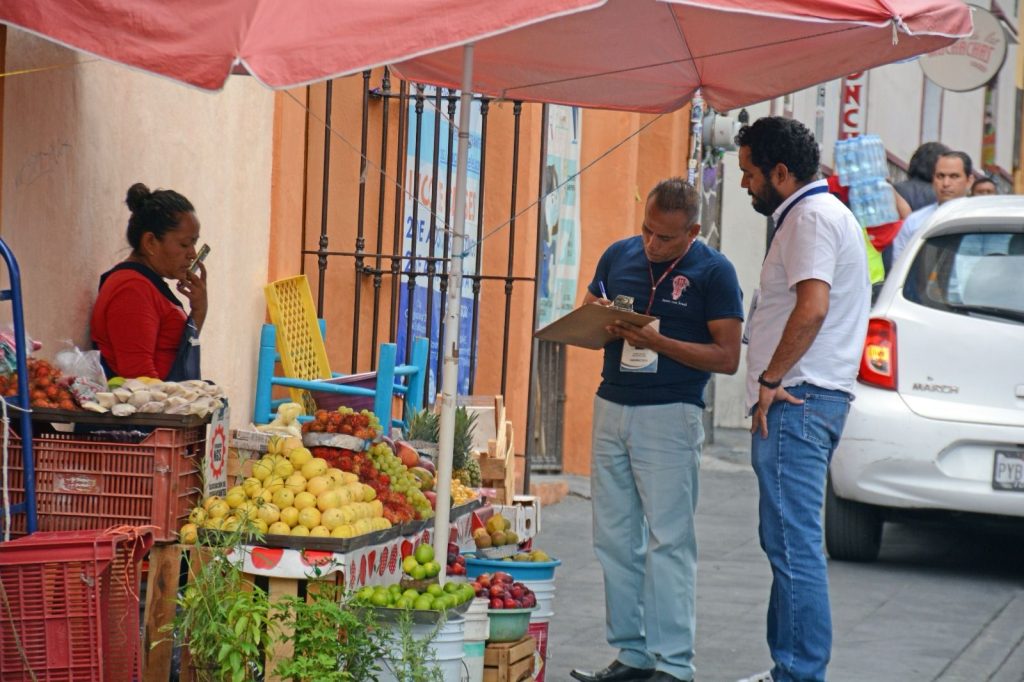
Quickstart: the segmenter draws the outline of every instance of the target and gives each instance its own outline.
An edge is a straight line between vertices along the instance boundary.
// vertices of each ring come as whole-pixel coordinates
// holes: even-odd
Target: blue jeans
[[[644,406],[623,406],[595,396],[593,426],[593,457],[591,478],[595,553],[603,569],[606,606],[606,635],[609,645],[619,650],[618,661],[635,668],[656,668],[686,681],[694,678],[693,653],[695,625],[695,590],[697,554],[694,521],[698,490],[698,471],[704,434],[699,406],[684,403]]]
[[[767,417],[768,437],[763,439],[759,431],[752,436],[752,464],[759,482],[760,543],[770,561],[773,577],[767,616],[767,639],[774,664],[772,675],[776,682],[823,681],[831,653],[832,633],[826,561],[822,547],[823,538],[821,517],[827,468],[842,432],[849,409],[850,395],[844,392],[819,388],[806,383],[787,389],[790,394],[805,401],[801,406],[779,401],[770,407]]]

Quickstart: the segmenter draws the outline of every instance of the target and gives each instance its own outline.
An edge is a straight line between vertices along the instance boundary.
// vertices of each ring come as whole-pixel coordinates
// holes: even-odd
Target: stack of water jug
[[[849,188],[849,207],[863,227],[870,227],[893,222],[899,219],[892,187],[887,181],[887,164],[884,146],[878,135],[862,135],[837,141],[835,148],[835,164],[840,183]]]

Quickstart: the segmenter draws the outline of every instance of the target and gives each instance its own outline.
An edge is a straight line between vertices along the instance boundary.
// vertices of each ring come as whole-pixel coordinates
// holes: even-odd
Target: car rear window
[[[927,240],[916,256],[903,288],[904,296],[909,300],[928,307],[968,315],[979,315],[1024,322],[1024,233],[1006,231],[1002,232],[980,232],[940,235]]]

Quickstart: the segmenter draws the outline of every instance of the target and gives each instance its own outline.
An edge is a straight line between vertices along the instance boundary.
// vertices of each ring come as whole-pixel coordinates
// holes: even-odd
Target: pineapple
[[[407,429],[407,439],[410,441],[420,441],[432,443],[437,443],[439,439],[439,415],[423,409],[411,417]]]
[[[477,414],[469,412],[463,405],[456,409],[455,416],[453,450],[453,467],[452,476],[468,487],[478,487],[480,483],[480,469],[479,464],[471,454],[473,439],[473,434],[475,430]]]
[[[468,487],[475,488],[481,486],[481,471],[479,462],[476,456],[472,455],[468,458],[466,469],[461,470],[459,479]]]

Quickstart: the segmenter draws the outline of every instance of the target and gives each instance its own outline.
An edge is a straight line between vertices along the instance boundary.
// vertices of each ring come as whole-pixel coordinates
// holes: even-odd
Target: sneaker
[[[765,671],[758,674],[748,677],[737,680],[737,682],[773,682],[773,678],[770,671]]]

